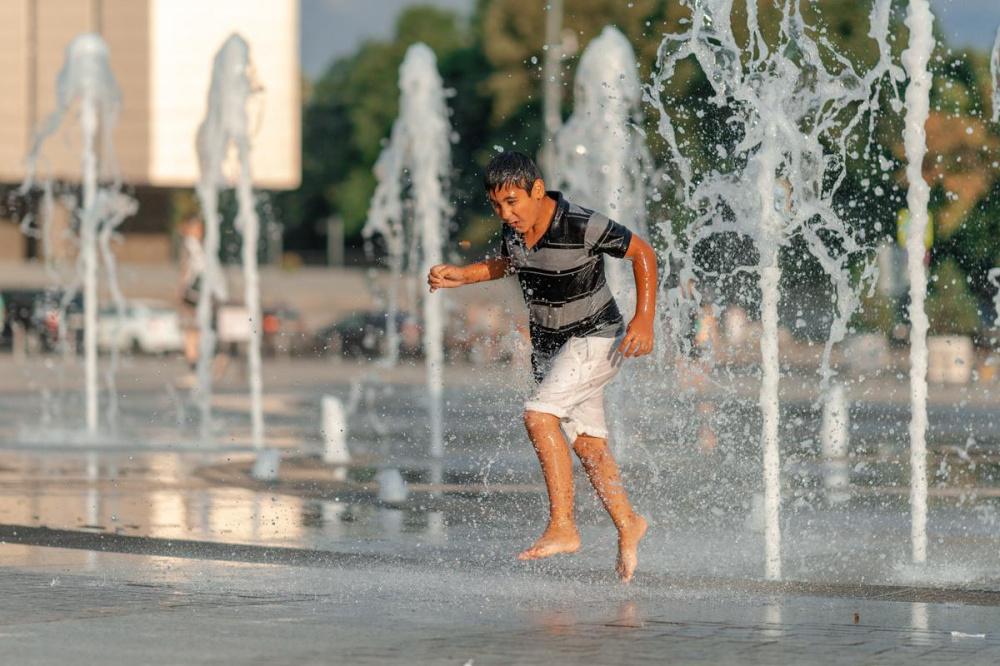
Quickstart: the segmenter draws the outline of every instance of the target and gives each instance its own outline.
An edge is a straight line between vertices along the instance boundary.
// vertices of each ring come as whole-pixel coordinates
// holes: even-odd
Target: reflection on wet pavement
[[[312,499],[234,487],[214,486],[198,479],[194,472],[201,467],[238,458],[237,454],[109,453],[51,453],[43,455],[4,451],[0,456],[0,524],[42,526],[57,529],[76,529],[138,536],[303,547],[354,539],[394,540],[408,535],[421,534],[431,543],[443,537],[446,527],[441,512],[370,506],[354,506],[335,500]],[[242,453],[241,457],[252,460],[252,454]]]
[[[543,523],[544,499],[538,492],[492,497],[452,495],[424,505],[419,498],[401,505],[383,504],[373,499],[345,501],[327,493],[287,494],[260,484],[256,487],[213,486],[195,472],[214,465],[252,460],[252,453],[128,452],[4,452],[0,453],[0,523],[152,539],[251,545],[458,563],[476,562],[484,566],[504,565]],[[785,556],[788,580],[819,583],[924,585],[991,590],[1000,590],[1000,571],[995,566],[995,535],[990,520],[977,520],[961,507],[938,507],[932,515],[931,564],[919,567],[908,564],[905,505],[860,503],[834,510],[815,508],[787,513]],[[637,493],[637,501],[654,525],[641,553],[640,574],[757,579],[761,578],[761,536],[738,512],[722,515],[679,510],[660,487]],[[564,563],[574,571],[608,571],[615,556],[614,531],[595,500],[580,492],[578,507],[585,549]]]

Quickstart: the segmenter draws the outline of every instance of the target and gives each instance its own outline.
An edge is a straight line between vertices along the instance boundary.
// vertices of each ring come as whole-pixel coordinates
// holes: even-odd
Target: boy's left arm
[[[654,327],[657,275],[657,268],[655,252],[649,244],[634,233],[624,257],[632,262],[636,289],[636,307],[634,316],[628,325],[625,336],[619,348],[625,357],[635,357],[648,354],[652,351],[654,343]]]

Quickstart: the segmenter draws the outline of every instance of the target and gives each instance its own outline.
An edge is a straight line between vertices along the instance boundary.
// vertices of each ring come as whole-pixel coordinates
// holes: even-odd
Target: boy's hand
[[[631,320],[627,328],[626,334],[619,348],[624,357],[636,357],[648,354],[652,351],[654,343],[653,321],[651,317],[641,317],[637,316]]]
[[[465,284],[464,272],[461,267],[447,264],[441,264],[431,267],[427,280],[431,293],[442,288],[452,288],[461,286]]]

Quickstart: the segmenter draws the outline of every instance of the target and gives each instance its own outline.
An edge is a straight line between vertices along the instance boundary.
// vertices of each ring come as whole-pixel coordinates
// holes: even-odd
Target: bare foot
[[[631,581],[638,563],[637,554],[638,544],[645,534],[648,528],[647,520],[637,514],[632,520],[619,531],[619,550],[616,571],[623,583],[627,583]]]
[[[571,524],[559,526],[550,524],[540,538],[530,547],[518,555],[518,560],[532,560],[545,558],[562,553],[571,553],[577,551],[581,544],[579,534],[575,526]]]

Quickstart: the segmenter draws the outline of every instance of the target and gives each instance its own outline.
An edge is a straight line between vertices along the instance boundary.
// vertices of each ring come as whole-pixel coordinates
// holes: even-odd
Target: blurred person
[[[184,336],[184,356],[191,372],[185,381],[193,383],[200,353],[200,330],[197,319],[197,307],[201,292],[204,287],[204,274],[207,264],[207,258],[203,247],[204,233],[204,224],[199,216],[191,216],[184,220],[180,226],[181,246],[181,262],[179,293],[181,324]],[[221,349],[217,348],[212,361],[212,374],[214,379],[221,379],[226,371],[232,350],[227,354]],[[210,303],[211,319],[210,325],[216,326],[219,306],[217,298],[213,296]]]
[[[202,242],[204,235],[204,225],[200,218],[193,216],[184,220],[180,226],[181,244],[181,262],[179,297],[182,329],[184,333],[184,355],[191,371],[195,371],[199,353],[199,332],[196,316],[197,305],[200,295],[203,274],[206,264]]]
[[[730,348],[742,348],[747,342],[750,336],[750,321],[745,309],[738,305],[731,305],[726,308],[723,317],[723,326],[725,333],[725,337]]]
[[[616,463],[608,447],[604,405],[604,388],[617,374],[625,358],[646,355],[653,350],[656,285],[656,258],[649,244],[606,216],[568,202],[559,192],[547,191],[537,165],[521,152],[509,151],[496,156],[487,167],[483,184],[496,215],[504,222],[499,257],[464,266],[444,264],[433,267],[427,278],[432,291],[517,275],[528,310],[536,391],[525,404],[524,423],[541,465],[549,500],[549,522],[541,537],[517,557],[526,561],[579,550],[580,538],[574,516],[574,485],[569,440],[618,532],[617,574],[623,582],[630,582],[637,566],[637,546],[647,530],[647,521],[632,509]],[[637,296],[636,312],[627,327],[605,280],[604,255],[632,260]]]
[[[680,385],[690,391],[696,400],[696,411],[698,418],[698,448],[703,453],[710,453],[716,450],[718,439],[712,425],[712,417],[716,408],[707,393],[710,375],[715,364],[721,341],[717,316],[708,294],[702,294],[696,307],[688,307],[687,328],[677,365],[679,371]],[[694,299],[695,294],[695,285],[693,280],[689,280],[686,287],[685,297]]]
[[[692,359],[699,366],[697,372],[703,379],[703,388],[707,390],[708,379],[715,365],[720,347],[720,340],[718,319],[711,303],[703,302],[698,311],[692,343],[692,348],[696,351]],[[718,442],[712,421],[715,405],[704,390],[697,404],[697,412],[700,420],[698,438],[700,452],[709,453],[715,451]]]

